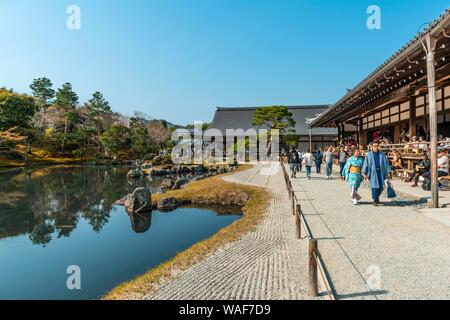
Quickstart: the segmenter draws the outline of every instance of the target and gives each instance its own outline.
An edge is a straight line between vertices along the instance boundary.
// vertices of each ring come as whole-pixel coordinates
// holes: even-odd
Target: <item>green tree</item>
[[[55,104],[61,107],[67,108],[70,109],[75,109],[79,101],[79,98],[77,94],[73,91],[72,86],[70,83],[66,83],[64,84],[63,84],[62,88],[58,89],[56,93],[56,97]]]
[[[40,104],[43,108],[46,108],[51,105],[52,101],[52,100],[55,96],[55,90],[51,89],[53,85],[50,79],[43,77],[45,78],[42,78],[34,79],[32,84],[30,86],[31,89],[34,97]]]
[[[51,89],[53,85],[50,79],[43,77],[45,78],[40,78],[34,79],[32,84],[30,86],[33,96],[36,100],[39,108],[39,111],[37,119],[40,131],[42,133],[44,125],[44,121],[46,116],[47,110],[55,96],[55,90]]]
[[[27,128],[30,126],[31,120],[34,116],[37,110],[36,104],[33,98],[29,96],[15,93],[11,91],[4,89],[0,89],[0,130],[6,130],[12,127],[17,126]]]
[[[151,150],[151,143],[149,135],[147,130],[146,121],[142,114],[139,113],[135,113],[135,116],[130,119],[130,124],[131,140],[132,142],[131,147],[131,151],[137,156],[143,156]]]
[[[292,114],[286,106],[272,106],[270,107],[263,107],[257,108],[254,114],[253,119],[253,125],[260,126],[266,125],[270,129],[276,129],[280,130],[280,133],[286,133],[288,129],[294,127],[296,123],[294,119]]]
[[[96,134],[94,138],[97,145],[97,155],[100,155],[101,148],[102,144],[100,140],[103,133],[115,123],[116,118],[111,110],[109,102],[103,97],[102,93],[96,91],[86,105],[87,113],[88,120]]]
[[[94,117],[98,117],[106,114],[111,113],[111,108],[109,103],[105,98],[104,100],[103,94],[97,91],[95,92],[94,92],[92,97],[88,102],[88,108],[90,109],[91,113]]]
[[[33,96],[36,100],[39,108],[39,112],[37,116],[38,125],[41,132],[42,133],[44,126],[45,117],[47,112],[48,107],[52,104],[52,101],[55,96],[55,91],[52,87],[53,85],[49,78],[39,78],[33,80],[33,82],[30,86],[32,93],[33,91]]]
[[[131,144],[130,129],[122,125],[114,125],[102,134],[101,142],[108,153],[110,155],[117,157],[120,152],[129,149]]]
[[[67,139],[68,133],[72,130],[75,125],[81,121],[80,115],[76,110],[72,110],[69,109],[64,113],[63,118],[64,123],[63,124],[63,131],[61,147],[61,156],[63,155],[65,151],[65,147]]]
[[[281,134],[285,134],[288,132],[292,134],[296,132],[293,128],[294,128],[296,123],[294,119],[292,114],[286,106],[273,106],[269,107],[263,107],[257,108],[254,114],[253,119],[253,125],[260,126],[267,126],[271,130],[279,130]],[[267,144],[267,149],[269,153],[271,153],[272,139],[271,133],[269,131],[269,140]]]

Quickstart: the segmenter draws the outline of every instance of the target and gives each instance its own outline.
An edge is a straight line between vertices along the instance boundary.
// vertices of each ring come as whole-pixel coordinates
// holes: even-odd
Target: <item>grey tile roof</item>
[[[332,120],[338,116],[334,114],[338,108],[346,104],[347,101],[365,88],[376,79],[378,75],[389,68],[392,68],[399,60],[408,58],[407,57],[408,50],[411,50],[417,47],[421,48],[420,40],[425,34],[434,32],[438,34],[442,32],[440,25],[450,14],[450,8],[447,8],[443,13],[432,22],[428,24],[425,28],[417,33],[416,36],[404,45],[383,63],[380,65],[344,96],[319,117],[311,123],[312,128],[319,125],[325,125],[329,126],[332,125]],[[342,113],[346,113],[345,109]]]
[[[260,127],[252,125],[253,119],[253,115],[257,107],[242,107],[232,108],[218,107],[215,114],[210,128],[220,129],[225,134],[226,129],[242,129],[246,130],[251,128],[258,129],[268,129],[267,125]],[[329,106],[327,105],[310,105],[306,106],[288,106],[289,110],[293,115],[293,117],[296,122],[295,130],[297,135],[309,135],[309,129],[306,123],[306,118],[313,118],[327,110]],[[312,132],[313,135],[337,135],[337,130],[333,128],[315,128]]]

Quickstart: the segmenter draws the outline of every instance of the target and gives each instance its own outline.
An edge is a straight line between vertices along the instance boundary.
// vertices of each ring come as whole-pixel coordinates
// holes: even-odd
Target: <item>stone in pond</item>
[[[128,195],[125,200],[125,207],[128,213],[138,213],[147,211],[151,211],[152,206],[151,199],[151,193],[148,187],[141,187],[135,189],[133,193]]]
[[[161,199],[158,203],[157,206],[158,210],[163,211],[170,211],[175,209],[180,205],[183,203],[181,202],[175,198],[172,197],[170,198]]]
[[[175,182],[171,179],[164,179],[161,184],[161,189],[165,190],[170,189],[173,187],[174,183]]]

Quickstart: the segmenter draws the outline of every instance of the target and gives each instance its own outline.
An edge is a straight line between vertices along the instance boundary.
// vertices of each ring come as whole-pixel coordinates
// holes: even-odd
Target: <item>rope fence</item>
[[[320,275],[324,287],[330,300],[336,300],[334,293],[332,289],[331,282],[325,270],[324,264],[319,251],[318,240],[313,237],[310,227],[306,220],[297,197],[292,186],[292,183],[286,170],[284,163],[281,160],[281,165],[289,196],[292,206],[292,212],[295,217],[296,231],[298,239],[308,239],[309,245],[309,295],[312,297],[319,297],[319,280],[318,275]],[[305,233],[306,236],[302,237],[302,229]]]

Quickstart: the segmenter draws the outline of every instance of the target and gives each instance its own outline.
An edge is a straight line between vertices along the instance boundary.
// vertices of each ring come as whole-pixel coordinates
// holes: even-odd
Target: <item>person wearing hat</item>
[[[372,195],[373,203],[376,206],[380,204],[380,196],[384,188],[385,181],[389,178],[392,172],[388,159],[384,153],[380,151],[378,142],[373,142],[371,145],[371,151],[367,155],[365,159],[362,171],[365,180],[369,180],[372,191]]]

